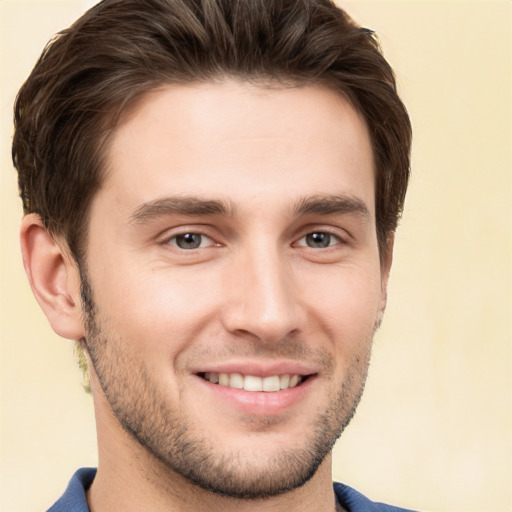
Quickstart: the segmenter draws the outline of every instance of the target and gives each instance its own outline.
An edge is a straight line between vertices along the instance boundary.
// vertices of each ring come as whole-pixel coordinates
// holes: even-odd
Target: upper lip
[[[305,376],[317,373],[319,369],[311,365],[294,361],[279,360],[270,362],[262,361],[230,361],[206,364],[193,370],[193,374],[210,373],[238,373],[244,375],[248,375],[264,377],[279,375],[298,375]]]

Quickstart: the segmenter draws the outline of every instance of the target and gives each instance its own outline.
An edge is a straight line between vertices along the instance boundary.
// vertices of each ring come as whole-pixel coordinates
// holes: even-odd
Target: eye
[[[328,248],[341,242],[340,238],[330,233],[318,231],[319,232],[313,232],[306,235],[300,239],[297,245],[302,246],[306,246],[311,248],[320,249]]]
[[[200,248],[207,247],[214,245],[212,239],[205,235],[200,233],[188,232],[190,233],[185,233],[176,235],[169,239],[167,243],[173,246],[183,250],[192,250]]]

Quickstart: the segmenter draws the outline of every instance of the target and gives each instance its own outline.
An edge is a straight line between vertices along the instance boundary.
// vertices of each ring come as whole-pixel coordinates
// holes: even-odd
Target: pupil
[[[176,238],[176,242],[179,247],[183,249],[194,249],[199,247],[201,243],[201,235],[194,233],[187,233]]]
[[[310,247],[321,248],[329,247],[330,243],[331,237],[329,233],[324,233],[319,232],[315,233],[307,234],[307,242]]]

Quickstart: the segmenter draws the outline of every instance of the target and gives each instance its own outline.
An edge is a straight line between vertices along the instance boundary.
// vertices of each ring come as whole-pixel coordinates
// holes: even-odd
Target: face
[[[191,86],[168,86],[147,96],[123,119],[109,146],[106,178],[91,207],[84,289],[90,302],[86,312],[87,348],[93,367],[93,391],[105,429],[126,431],[132,447],[143,448],[149,460],[214,493],[244,498],[275,495],[300,486],[311,478],[352,416],[364,386],[374,329],[384,307],[386,271],[380,266],[375,226],[374,176],[371,146],[365,123],[345,99],[324,88],[269,89],[232,81]]]

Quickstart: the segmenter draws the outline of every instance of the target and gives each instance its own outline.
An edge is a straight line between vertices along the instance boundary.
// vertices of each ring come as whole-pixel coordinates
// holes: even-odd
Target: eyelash
[[[323,230],[319,229],[319,230],[310,231],[301,237],[294,245],[301,247],[307,247],[311,249],[327,249],[339,244],[343,244],[344,240],[338,235],[331,232],[327,230]],[[321,237],[327,237],[327,245],[314,247],[308,245],[308,237],[313,237],[316,235],[321,235],[320,239],[316,241],[321,244],[325,241]],[[305,243],[301,243],[304,239]],[[314,239],[309,241],[314,242]],[[334,241],[334,243],[330,242]]]
[[[165,239],[163,243],[166,245],[170,245],[180,250],[185,251],[190,251],[203,248],[202,245],[206,238],[210,242],[207,247],[217,245],[221,245],[215,243],[212,238],[205,234],[200,232],[192,231],[185,232],[176,234],[171,237]],[[198,247],[191,247],[187,248],[183,247],[180,247],[178,240],[191,236],[201,237],[199,243]]]
[[[169,245],[178,250],[182,251],[189,252],[214,246],[220,246],[221,244],[216,243],[212,238],[204,233],[197,231],[190,230],[185,232],[175,234],[171,237],[167,237],[162,243],[164,245]],[[303,247],[315,250],[324,250],[341,244],[345,244],[346,240],[331,231],[323,229],[309,231],[300,237],[292,246],[299,247]],[[200,237],[195,246],[191,247],[186,247],[180,246],[180,240],[187,242],[185,237]],[[320,235],[316,241],[320,245],[315,247],[308,244],[315,243],[314,236]],[[194,245],[194,239],[190,240],[191,245]],[[327,245],[322,246],[323,242]],[[203,245],[206,241],[207,245]]]

